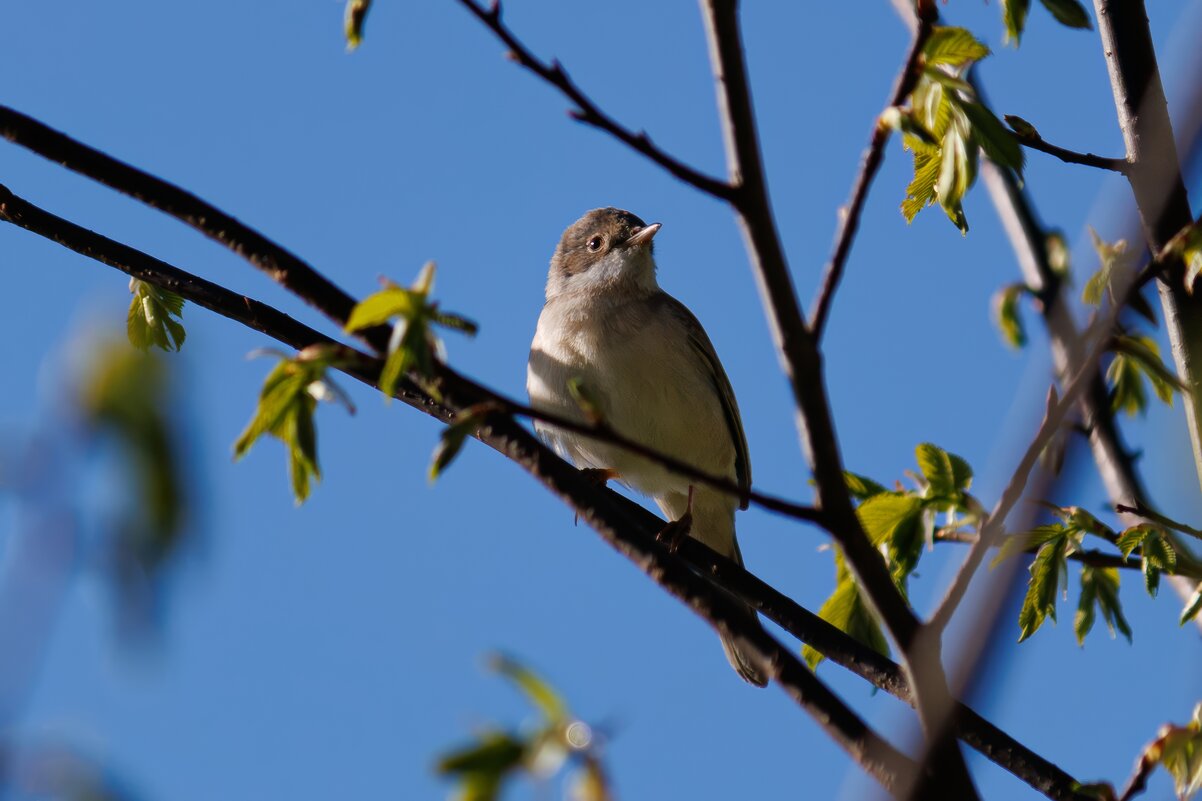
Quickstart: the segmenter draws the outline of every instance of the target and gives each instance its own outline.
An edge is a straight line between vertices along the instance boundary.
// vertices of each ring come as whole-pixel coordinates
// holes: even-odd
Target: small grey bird
[[[612,208],[593,209],[565,230],[551,260],[543,308],[532,344],[527,373],[527,390],[533,407],[584,421],[584,413],[569,392],[569,381],[579,380],[607,424],[622,435],[710,473],[727,477],[745,489],[752,482],[747,445],[732,387],[704,329],[688,308],[659,288],[652,242],[662,224],[647,224],[629,212]],[[535,421],[536,431],[564,457],[599,477],[615,479],[654,500],[671,524],[742,565],[733,523],[738,499],[706,485],[697,485],[659,465],[619,447]],[[732,666],[748,682],[763,687],[768,679],[759,666],[726,637],[721,643]],[[754,611],[747,609],[750,621],[758,626]]]

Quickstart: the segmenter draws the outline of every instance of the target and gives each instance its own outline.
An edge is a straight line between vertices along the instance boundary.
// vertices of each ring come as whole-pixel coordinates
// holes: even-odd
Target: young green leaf
[[[935,187],[941,171],[941,156],[914,151],[914,176],[906,190],[906,196],[900,207],[909,224],[923,208],[934,203],[936,199]]]
[[[1115,372],[1115,378],[1111,383],[1115,390],[1115,409],[1126,407],[1117,400],[1119,380],[1136,381],[1141,383],[1139,395],[1143,397],[1141,374],[1146,377],[1162,402],[1172,406],[1172,396],[1174,391],[1182,391],[1186,388],[1179,378],[1162,361],[1157,343],[1147,335],[1121,334],[1114,338],[1112,348],[1116,354],[1115,361],[1121,361],[1120,366],[1115,367],[1113,361],[1108,374]]]
[[[477,742],[455,750],[440,759],[436,767],[437,772],[444,774],[485,774],[499,777],[506,772],[520,765],[526,753],[528,744],[507,733],[498,731],[490,731],[481,734]]]
[[[1029,569],[1030,575],[1027,592],[1019,615],[1020,635],[1019,642],[1024,641],[1040,628],[1046,618],[1056,619],[1056,602],[1061,584],[1067,577],[1067,555],[1068,537],[1051,540],[1041,546]]]
[[[1066,540],[1073,533],[1063,523],[1042,525],[1024,533],[1007,536],[1002,541],[997,553],[990,564],[991,568],[1016,555],[1034,550],[1045,544],[1059,540]]]
[[[1160,765],[1173,777],[1175,790],[1179,801],[1187,801],[1202,788],[1202,703],[1195,705],[1192,720],[1184,726],[1167,724],[1161,727],[1155,739],[1145,747],[1136,764],[1137,777],[1146,783],[1146,777],[1156,765]]]
[[[971,468],[963,458],[948,452],[930,443],[922,443],[916,447],[916,460],[929,488],[925,498],[955,499],[971,486],[973,474]]]
[[[1112,277],[1115,270],[1127,266],[1127,245],[1124,239],[1111,243],[1105,242],[1091,227],[1090,232],[1094,247],[1099,257],[1100,266],[1098,270],[1086,283],[1082,293],[1082,300],[1087,304],[1097,306],[1102,302],[1103,297],[1111,292]]]
[[[1149,595],[1155,597],[1158,591],[1160,575],[1164,572],[1172,572],[1176,566],[1176,552],[1169,543],[1162,530],[1152,528],[1144,538],[1141,544],[1142,564],[1146,588]]]
[[[1005,28],[1005,42],[1013,42],[1017,47],[1020,42],[1030,5],[1030,0],[1002,0],[1003,19]]]
[[[1041,0],[1042,4],[1048,9],[1058,22],[1070,28],[1083,29],[1092,29],[1092,22],[1087,11],[1079,0]]]
[[[1085,566],[1081,572],[1081,589],[1078,610],[1074,619],[1074,630],[1079,645],[1083,645],[1086,636],[1093,626],[1095,619],[1095,608],[1101,612],[1111,637],[1115,637],[1116,629],[1121,632],[1130,643],[1133,634],[1122,612],[1118,594],[1120,581],[1119,572],[1116,568],[1108,568]]]
[[[547,681],[524,665],[509,657],[497,654],[489,660],[490,668],[510,680],[544,716],[547,723],[555,726],[569,721],[570,715],[565,699]]]
[[[817,611],[819,616],[856,640],[872,648],[883,655],[888,656],[889,652],[888,644],[875,617],[864,600],[854,579],[849,575],[845,575],[843,579],[838,581],[834,591]],[[803,650],[803,657],[811,669],[815,669],[824,657],[809,645],[804,645]]]
[[[968,231],[968,224],[962,208],[962,199],[975,178],[977,161],[976,156],[977,150],[966,141],[966,134],[962,126],[953,124],[942,139],[940,170],[935,189],[937,197],[941,206],[950,219],[965,236]]]
[[[861,503],[857,510],[857,515],[866,533],[874,545],[880,545],[892,537],[899,527],[907,525],[922,512],[922,500],[913,495],[889,492],[884,492],[873,496]]]
[[[990,160],[999,166],[1009,168],[1021,176],[1024,164],[1024,152],[1017,139],[988,108],[976,101],[965,100],[958,103],[971,124],[972,138]]]
[[[294,495],[298,504],[303,503],[309,495],[312,481],[321,477],[317,454],[317,443],[314,415],[318,398],[334,399],[346,394],[332,388],[326,372],[335,356],[335,351],[307,349],[294,358],[282,358],[265,379],[254,415],[233,446],[235,460],[243,458],[259,438],[266,434],[280,440],[288,450],[290,478]]]
[[[875,495],[886,492],[885,486],[867,477],[845,470],[844,475],[845,484],[849,492],[856,500],[863,501]]]
[[[924,61],[928,67],[945,66],[960,68],[990,55],[990,49],[966,29],[958,27],[942,26],[935,26],[932,31],[923,49]]]
[[[166,351],[180,351],[186,337],[184,326],[176,319],[182,317],[184,301],[178,294],[137,279],[131,278],[128,286],[133,296],[127,316],[127,336],[132,345],[142,351],[154,346]]]
[[[1002,334],[1004,341],[1013,348],[1022,349],[1027,343],[1027,338],[1022,320],[1019,311],[1018,301],[1025,293],[1029,292],[1029,288],[1023,283],[1015,283],[1004,287],[994,294],[992,304],[994,318]]]

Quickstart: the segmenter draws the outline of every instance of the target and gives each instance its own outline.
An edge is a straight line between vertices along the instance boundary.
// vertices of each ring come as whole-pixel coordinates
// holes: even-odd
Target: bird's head
[[[644,295],[658,291],[653,254],[653,239],[661,227],[660,223],[647,224],[630,212],[611,207],[591,210],[565,230],[551,260],[547,289],[547,298],[568,292],[594,293],[600,295]]]

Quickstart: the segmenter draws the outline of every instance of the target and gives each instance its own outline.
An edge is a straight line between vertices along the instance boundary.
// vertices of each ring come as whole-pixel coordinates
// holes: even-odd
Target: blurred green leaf
[[[570,714],[566,703],[560,694],[544,679],[524,665],[509,657],[502,655],[495,655],[490,661],[491,668],[508,679],[525,694],[528,700],[543,713],[548,724],[560,725],[570,720]]]
[[[1196,617],[1202,610],[1202,585],[1200,585],[1186,603],[1180,618],[1180,625],[1184,625]]]
[[[1004,287],[994,294],[992,303],[995,320],[1002,334],[1004,341],[1013,348],[1020,349],[1028,343],[1024,327],[1019,313],[1018,302],[1021,297],[1030,290],[1024,283],[1015,283]]]
[[[1161,727],[1155,739],[1145,747],[1137,763],[1137,772],[1145,776],[1158,764],[1173,777],[1175,793],[1181,801],[1187,801],[1202,788],[1202,703],[1195,705],[1192,720],[1184,726],[1167,724]]]
[[[973,140],[995,164],[1012,169],[1015,173],[1021,175],[1024,164],[1024,152],[1017,139],[988,108],[976,101],[966,100],[959,104],[970,122]]]
[[[856,499],[862,501],[886,491],[884,486],[869,478],[849,471],[844,471],[845,484],[850,494]]]
[[[152,346],[168,351],[180,351],[186,337],[186,332],[182,324],[175,319],[182,317],[184,299],[177,294],[132,277],[128,285],[133,296],[127,316],[127,334],[130,344],[141,350],[146,350]]]
[[[1114,338],[1112,346],[1115,355],[1107,371],[1107,379],[1112,389],[1112,408],[1131,414],[1144,411],[1146,407],[1146,395],[1143,384],[1145,378],[1150,382],[1157,396],[1168,405],[1172,405],[1173,391],[1183,391],[1184,386],[1175,374],[1162,361],[1157,343],[1148,336],[1133,334],[1120,334]]]
[[[857,509],[857,514],[866,533],[874,545],[879,545],[887,541],[900,528],[922,512],[922,500],[912,495],[889,492],[883,492],[875,495],[862,502]]]
[[[922,443],[916,447],[916,459],[928,486],[927,498],[955,498],[970,486],[973,476],[972,469],[964,459],[948,452],[931,443]]]
[[[935,26],[923,48],[924,62],[929,66],[949,66],[959,68],[988,56],[990,52],[989,48],[966,29],[958,27],[942,26]]]
[[[486,421],[487,417],[497,409],[496,405],[490,402],[484,402],[460,411],[454,420],[445,428],[435,449],[429,471],[429,480],[435,481],[458,455],[467,439],[473,435]]]
[[[1074,620],[1074,630],[1079,645],[1083,645],[1086,636],[1093,626],[1095,619],[1095,608],[1101,612],[1111,637],[1115,637],[1116,630],[1121,631],[1129,643],[1132,638],[1132,632],[1122,612],[1118,594],[1120,581],[1119,571],[1115,568],[1108,568],[1084,566],[1081,571],[1081,589],[1078,610]]]
[[[344,34],[347,42],[348,50],[354,50],[361,44],[365,22],[373,0],[347,0],[344,19]]]
[[[1092,29],[1092,22],[1088,12],[1078,0],[1040,0],[1043,4],[1061,24],[1071,28],[1082,29]]]
[[[1005,28],[1005,42],[1012,42],[1017,46],[1020,42],[1025,25],[1030,5],[1030,0],[1002,0],[1003,19]]]
[[[1086,283],[1082,293],[1082,300],[1087,304],[1096,306],[1100,304],[1104,296],[1112,292],[1112,278],[1115,270],[1126,266],[1128,260],[1127,253],[1127,244],[1123,239],[1112,243],[1107,243],[1090,227],[1090,232],[1094,247],[1099,257],[1100,266],[1098,270]]]
[[[875,617],[862,597],[854,578],[844,568],[842,578],[837,583],[834,591],[819,609],[818,616],[850,636],[885,656],[889,655],[888,644]],[[806,663],[814,670],[823,659],[822,654],[805,644],[802,653]],[[842,556],[836,556],[841,564]]]

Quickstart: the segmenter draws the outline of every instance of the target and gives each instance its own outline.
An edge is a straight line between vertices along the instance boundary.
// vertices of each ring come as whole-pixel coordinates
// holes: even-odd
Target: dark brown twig
[[[577,107],[570,114],[578,121],[606,132],[658,165],[675,177],[714,197],[729,200],[734,190],[731,185],[688,166],[654,144],[645,132],[636,132],[619,123],[599,108],[571,79],[561,64],[556,59],[545,63],[531,52],[502,21],[501,2],[495,0],[487,7],[473,0],[458,0],[460,4],[490,29],[509,50],[509,55],[515,62],[558,90]]]
[[[1133,515],[1196,538],[1202,539],[1202,530],[1190,526],[1172,519],[1149,508],[1138,502],[1134,505],[1116,504],[1115,508],[1117,512]]]
[[[834,296],[840,281],[858,229],[862,212],[871,185],[883,161],[885,149],[892,130],[878,119],[874,127],[857,176],[847,206],[840,210],[840,219],[833,254],[825,269],[820,290],[811,313],[810,328],[816,341],[821,339]],[[921,4],[922,8],[929,9],[918,21],[906,59],[896,79],[887,109],[902,106],[913,91],[922,73],[922,51],[933,29],[936,16],[932,6]]]
[[[1027,135],[1014,133],[1016,140],[1023,146],[1055,157],[1064,162],[1092,167],[1116,172],[1126,175],[1132,166],[1125,159],[1104,157],[1089,153],[1082,153],[1066,149],[1052,144],[1038,136]]]

